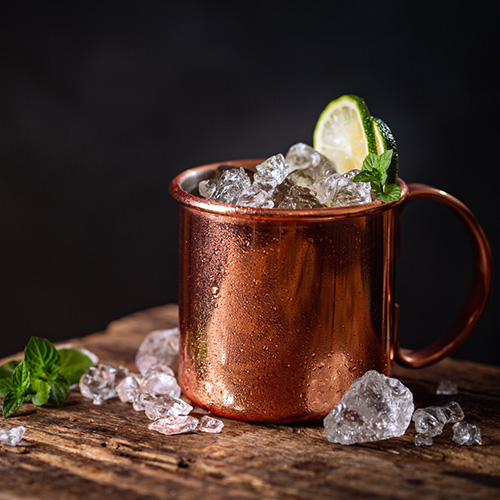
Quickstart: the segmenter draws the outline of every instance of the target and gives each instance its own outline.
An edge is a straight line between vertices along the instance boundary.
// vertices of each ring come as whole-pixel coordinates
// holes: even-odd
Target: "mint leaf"
[[[14,385],[12,379],[12,377],[5,377],[7,378],[0,379],[0,397],[5,397],[9,392],[13,391],[15,386]]]
[[[353,179],[354,182],[371,182],[373,178],[373,176],[372,172],[368,171],[361,171],[360,173],[356,175]]]
[[[377,159],[377,164],[376,169],[380,172],[387,178],[387,172],[392,160],[393,150],[391,149],[382,153]],[[384,179],[384,183],[385,185],[385,181]]]
[[[24,396],[20,395],[13,391],[4,396],[2,406],[2,410],[4,418],[6,418],[12,415],[17,411],[24,401]]]
[[[356,182],[370,182],[373,197],[385,202],[396,201],[401,196],[401,189],[395,183],[387,184],[388,176],[388,171],[392,161],[393,155],[393,150],[389,149],[378,156],[373,153],[369,153],[366,157],[363,163],[361,172],[352,179]]]
[[[17,360],[13,360],[1,365],[0,366],[0,379],[1,379],[12,376],[13,373],[15,368],[19,363],[21,361]]]
[[[48,380],[47,382],[51,390],[49,399],[48,403],[56,407],[60,407],[65,403],[69,396],[70,392],[70,385],[68,379],[60,374],[56,380]]]
[[[376,184],[372,183],[371,186],[372,186],[372,190],[373,196],[377,199],[381,200],[382,195],[383,197],[383,192],[380,186],[380,184]]]
[[[14,414],[23,402],[30,401],[38,407],[47,403],[59,407],[65,403],[70,393],[70,384],[78,382],[81,376],[94,364],[86,355],[75,349],[63,349],[59,352],[48,340],[32,336],[24,351],[26,358],[22,361],[11,361],[0,366],[0,396],[4,398],[2,410],[5,418]]]
[[[400,198],[401,194],[401,188],[396,184],[389,184],[384,187],[384,191],[381,195],[380,199],[385,202],[397,201]]]
[[[50,395],[51,389],[50,385],[46,382],[42,380],[34,378],[31,382],[31,391],[34,392],[31,399],[33,404],[37,406],[41,406],[48,402]]]
[[[25,360],[30,372],[34,377],[41,378],[46,378],[50,380],[55,380],[58,375],[60,363],[60,356],[57,350],[48,340],[32,336],[24,351],[25,355]]]
[[[374,170],[377,164],[377,162],[378,156],[374,153],[369,153],[365,158],[363,162],[361,170],[370,172]]]
[[[81,377],[93,364],[89,357],[76,349],[64,348],[58,351],[60,355],[60,367],[59,374],[67,378],[70,385],[78,383]]]
[[[12,378],[12,384],[14,387],[14,391],[20,395],[23,395],[28,392],[31,382],[31,377],[26,364],[23,359],[16,367],[13,373]]]

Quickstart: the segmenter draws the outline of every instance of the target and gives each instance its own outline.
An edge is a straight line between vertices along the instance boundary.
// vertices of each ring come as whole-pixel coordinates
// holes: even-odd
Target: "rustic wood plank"
[[[474,498],[498,498],[500,494],[500,433],[498,429],[500,400],[500,368],[449,359],[423,370],[410,370],[396,367],[395,372],[414,392],[417,406],[423,406],[452,398],[435,396],[435,389],[440,379],[449,378],[459,383],[460,393],[454,397],[463,407],[468,421],[481,426],[484,446],[460,447],[451,441],[451,429],[447,427],[430,448],[413,446],[414,430],[412,426],[403,437],[364,445],[344,446],[328,444],[321,425],[287,425],[253,424],[224,419],[226,426],[220,435],[195,433],[168,437],[147,430],[148,420],[143,413],[134,412],[129,405],[114,401],[99,407],[74,392],[65,406],[59,409],[39,408],[26,404],[13,418],[2,421],[1,426],[23,425],[28,429],[20,447],[0,446],[0,499],[92,499],[113,498],[127,499],[150,498],[209,499],[302,498],[307,499],[330,498],[397,498],[401,499]],[[144,336],[153,329],[170,327],[177,323],[177,307],[170,305],[141,312],[111,323],[106,331],[72,341],[95,352],[105,362],[123,365],[134,371],[134,354]],[[194,415],[206,414],[202,409],[196,409]]]

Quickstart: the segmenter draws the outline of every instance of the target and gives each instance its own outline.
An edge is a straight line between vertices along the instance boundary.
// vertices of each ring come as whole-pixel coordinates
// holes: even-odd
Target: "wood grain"
[[[500,368],[448,359],[433,367],[416,371],[396,367],[395,374],[413,390],[417,407],[452,399],[435,396],[435,389],[440,379],[449,378],[459,383],[460,393],[452,398],[462,404],[468,422],[481,426],[484,446],[461,447],[452,442],[450,428],[436,438],[433,447],[415,447],[413,426],[400,438],[369,444],[351,446],[331,445],[326,439],[321,426],[253,424],[224,419],[226,425],[221,434],[215,435],[196,433],[167,437],[147,429],[148,420],[144,414],[133,411],[130,405],[115,401],[97,407],[74,391],[67,404],[60,409],[38,408],[27,404],[12,418],[1,421],[4,426],[23,425],[28,429],[19,447],[0,446],[0,499],[160,499],[165,498],[188,499],[324,498],[357,499],[398,498],[402,499],[473,498],[500,498],[500,434],[499,430]],[[106,331],[72,341],[93,351],[105,362],[124,365],[135,372],[134,359],[135,353],[145,334],[154,329],[172,326],[177,323],[177,307],[170,305],[144,311],[111,323]],[[206,414],[197,408],[193,415]]]

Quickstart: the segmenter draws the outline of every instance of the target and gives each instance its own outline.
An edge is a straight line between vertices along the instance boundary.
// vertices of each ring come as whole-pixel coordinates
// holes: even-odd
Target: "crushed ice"
[[[414,410],[412,393],[399,381],[374,371],[368,371],[361,377],[355,380],[346,392],[339,403],[324,419],[325,433],[330,442],[348,445],[382,440],[403,435],[413,419],[416,433],[414,442],[416,446],[432,446],[434,437],[441,435],[446,424],[453,424],[453,440],[460,445],[482,444],[481,433],[479,428],[464,421],[465,415],[459,404],[453,401],[434,406]]]
[[[179,332],[178,327],[166,330],[154,330],[146,336],[138,350],[136,357],[136,364],[140,373],[130,373],[127,368],[103,364],[90,368],[82,377],[79,384],[82,395],[93,400],[94,404],[100,404],[109,399],[118,398],[125,403],[131,403],[135,411],[144,411],[147,417],[153,421],[148,428],[167,435],[171,435],[192,432],[199,428],[199,432],[220,433],[225,424],[220,420],[205,415],[199,423],[198,419],[188,415],[194,409],[190,404],[180,399],[181,390],[171,366],[177,362],[179,347]]]
[[[401,436],[405,433],[412,419],[416,428],[415,446],[432,446],[433,438],[441,434],[446,424],[453,424],[453,440],[461,445],[482,444],[480,428],[463,421],[464,413],[459,404],[454,401],[436,406],[414,409],[412,392],[398,380],[371,370],[353,382],[338,404],[324,419],[325,433],[330,442],[348,445],[376,441]],[[180,399],[181,391],[171,365],[177,362],[179,347],[179,334],[178,327],[166,330],[155,330],[146,336],[137,353],[136,363],[140,373],[130,373],[126,368],[102,363],[90,368],[82,377],[79,384],[82,395],[93,400],[94,404],[102,404],[105,400],[117,398],[126,403],[131,403],[136,411],[143,411],[151,421],[148,428],[167,435],[191,432],[220,433],[224,425],[223,421],[209,416],[203,416],[200,420],[189,415],[193,408],[190,404]],[[9,429],[0,429],[0,442],[14,446],[22,439],[24,427]],[[283,167],[275,163],[268,167],[279,170],[271,173],[262,169],[260,174],[269,184],[280,175],[279,169]],[[449,381],[441,381],[438,390],[439,394],[456,394],[456,384]],[[315,168],[322,164],[317,162]]]
[[[252,179],[242,167],[227,168],[219,178],[200,181],[198,188],[199,195],[209,200],[249,207],[272,208],[299,209],[348,206],[372,202],[370,183],[352,181],[360,170],[353,170],[344,174],[337,173],[335,166],[332,162],[311,147],[303,143],[298,143],[291,147],[284,158],[281,153],[270,157],[256,167],[256,171]]]
[[[436,394],[439,395],[454,395],[458,394],[458,387],[456,383],[450,380],[444,380],[440,381],[438,386],[436,390]]]
[[[177,327],[169,329],[151,331],[145,338],[138,349],[135,360],[136,365],[140,373],[144,375],[152,366],[156,366],[162,368],[167,372],[169,367],[175,363],[178,357],[179,347],[179,330]]]
[[[4,427],[0,427],[0,443],[6,445],[14,447],[18,445],[22,439],[26,430],[24,426],[10,427],[12,428]]]
[[[414,408],[412,392],[398,380],[384,375],[371,369],[361,377],[355,380],[346,392],[339,403],[324,419],[325,433],[330,442],[348,445],[359,443],[371,442],[400,436],[404,434],[410,423]]]
[[[116,367],[105,363],[101,363],[96,366],[90,367],[88,371],[81,377],[79,385],[82,395],[87,398],[92,399],[94,404],[101,405],[106,400],[118,397],[116,389],[120,382],[128,376],[128,369],[122,366]]]
[[[452,426],[453,432],[453,440],[460,445],[464,445],[469,446],[475,444],[481,445],[482,443],[481,434],[480,430],[477,426],[464,422],[457,422]]]
[[[432,445],[432,438],[441,435],[446,424],[453,424],[453,441],[461,445],[465,445],[469,446],[475,444],[482,445],[481,433],[479,428],[463,421],[465,417],[463,410],[457,402],[453,401],[437,406],[432,406],[424,408],[420,408],[415,411],[412,417],[416,429],[415,442],[415,446]]]

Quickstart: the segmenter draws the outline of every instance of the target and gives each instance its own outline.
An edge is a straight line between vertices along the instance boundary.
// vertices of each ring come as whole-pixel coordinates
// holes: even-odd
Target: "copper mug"
[[[399,178],[402,195],[398,201],[387,203],[377,201],[353,207],[293,210],[241,207],[209,201],[195,195],[199,181],[213,177],[218,166],[229,164],[251,169],[260,161],[245,160],[201,166],[184,172],[171,181],[170,193],[180,204],[180,259],[179,304],[180,344],[179,381],[184,394],[195,404],[219,415],[242,420],[287,423],[322,419],[337,403],[355,379],[371,369],[390,375],[393,361],[412,367],[427,366],[450,354],[467,339],[483,312],[491,285],[492,265],[489,245],[482,229],[469,209],[451,195],[428,186],[416,184],[407,185]],[[463,223],[473,247],[474,269],[472,289],[462,313],[450,330],[427,348],[413,353],[402,352],[398,339],[397,305],[394,300],[394,269],[398,251],[402,209],[416,198],[432,198],[451,208]]]

